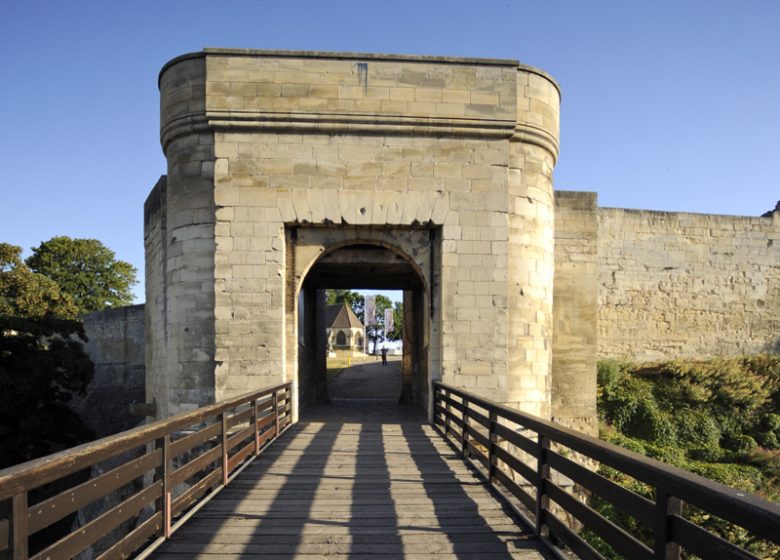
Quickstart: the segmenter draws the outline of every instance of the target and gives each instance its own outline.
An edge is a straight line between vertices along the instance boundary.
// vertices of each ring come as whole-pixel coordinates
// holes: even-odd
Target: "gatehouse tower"
[[[552,414],[554,227],[552,174],[558,153],[560,90],[555,81],[543,71],[508,60],[336,53],[210,49],[172,59],[160,72],[161,141],[168,168],[145,204],[147,400],[156,404],[158,418],[283,380],[293,381],[296,408],[324,397],[324,289],[370,287],[403,290],[407,329],[404,338],[404,400],[428,405],[431,380],[441,380],[546,418]]]

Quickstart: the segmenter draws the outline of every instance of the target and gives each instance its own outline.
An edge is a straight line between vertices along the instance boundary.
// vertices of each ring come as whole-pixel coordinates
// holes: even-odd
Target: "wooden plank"
[[[533,511],[536,504],[534,497],[529,494],[524,490],[506,473],[501,468],[497,468],[495,472],[496,479],[514,496],[527,508]]]
[[[156,440],[163,436],[202,422],[219,414],[254,399],[259,399],[283,388],[289,387],[289,382],[255,391],[224,401],[175,415],[167,419],[158,421],[38,459],[0,470],[0,501],[7,499],[25,489],[36,488],[98,463]]]
[[[245,409],[228,416],[227,419],[227,427],[230,429],[237,425],[248,422],[251,418],[254,411],[252,407],[250,407]]]
[[[237,446],[248,438],[254,436],[254,428],[250,426],[232,435],[227,438],[227,444],[226,449],[228,452],[233,450]]]
[[[511,444],[521,449],[538,460],[538,455],[537,442],[530,439],[504,425],[498,424],[496,427],[496,434],[501,438]]]
[[[161,464],[162,450],[158,449],[128,462],[107,472],[48,499],[38,503],[29,508],[28,515],[29,534],[33,534],[116,489],[143,475]]]
[[[183,482],[188,478],[200,470],[205,468],[212,463],[219,461],[222,455],[222,451],[220,447],[216,447],[201,455],[197,458],[191,461],[171,472],[170,477],[170,484],[172,488]]]
[[[768,540],[780,544],[780,532],[776,529],[780,521],[780,506],[694,474],[583,434],[579,432],[492,402],[472,393],[448,386],[447,390],[454,395],[485,408],[494,409],[499,417],[529,428],[549,439],[584,455],[614,468],[654,487],[663,489],[667,493],[699,507]],[[444,386],[441,382],[435,381],[434,388]]]
[[[162,512],[157,512],[123,538],[97,557],[97,560],[122,560],[128,558],[153,536],[161,531],[162,525]]]
[[[368,559],[372,555],[404,555],[409,558],[539,558],[538,545],[528,528],[521,525],[513,510],[492,493],[433,430],[421,422],[394,424],[372,414],[372,421],[353,422],[347,419],[337,422],[299,423],[206,505],[157,552],[154,558],[211,558],[261,555],[265,558],[330,556]],[[472,453],[484,455],[484,449],[472,448]],[[487,441],[480,431],[475,436]],[[415,539],[413,543],[402,542],[407,538]],[[273,439],[273,429],[265,436]]]
[[[620,554],[627,558],[642,560],[652,560],[653,556],[652,550],[621,528],[605,518],[595,511],[572,496],[550,481],[547,481],[547,495],[567,512],[575,517],[588,528],[593,531]]]
[[[228,459],[228,472],[230,473],[240,464],[250,456],[254,452],[254,448],[255,444],[254,441],[250,441],[241,449],[233,455]]]
[[[32,560],[55,560],[73,557],[88,547],[104,535],[135,515],[146,506],[152,503],[161,495],[162,487],[162,481],[157,481],[148,487],[68,535],[29,559]]]
[[[642,523],[650,526],[653,522],[655,504],[651,501],[628,490],[595,472],[591,471],[553,451],[548,451],[548,461],[550,466],[568,477],[602,499],[607,500],[620,510],[631,515]]]
[[[0,519],[0,552],[2,552],[9,549],[11,544],[10,525],[10,521],[7,519]]]
[[[513,471],[517,473],[534,486],[538,486],[538,477],[536,471],[508,452],[507,450],[500,447],[496,447],[495,452],[496,458],[502,461]]]
[[[193,433],[171,442],[171,458],[175,458],[199,445],[215,438],[220,434],[220,424],[214,423]]]
[[[13,521],[12,525],[13,537],[13,560],[26,560],[28,556],[28,538],[29,534],[28,525],[28,495],[26,491],[13,496],[12,503],[12,516]]]
[[[671,519],[672,533],[674,540],[691,553],[702,558],[716,558],[720,560],[759,560],[759,558],[739,547],[709,532],[689,521],[677,515],[672,515]]]
[[[547,514],[546,523],[550,530],[551,534],[571,549],[571,550],[579,559],[586,560],[604,560],[606,559],[567,526],[550,513]]]
[[[172,517],[176,517],[188,507],[194,503],[210,489],[218,485],[221,481],[221,471],[216,469],[210,473],[173,500],[171,508],[171,513]]]

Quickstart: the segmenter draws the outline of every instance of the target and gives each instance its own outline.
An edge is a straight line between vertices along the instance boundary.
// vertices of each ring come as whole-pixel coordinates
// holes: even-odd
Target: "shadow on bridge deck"
[[[278,558],[348,557],[352,560],[380,555],[386,558],[528,559],[553,558],[507,506],[493,494],[426,422],[421,409],[372,402],[314,406],[306,409],[299,423],[293,426],[226,489],[221,492],[154,554],[154,558],[176,559],[253,557]]]

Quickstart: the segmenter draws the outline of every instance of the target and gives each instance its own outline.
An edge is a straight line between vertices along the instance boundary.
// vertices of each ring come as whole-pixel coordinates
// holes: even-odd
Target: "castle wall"
[[[597,309],[599,286],[598,223],[595,193],[583,192],[555,191],[555,261],[552,356],[552,419],[566,426],[595,435],[598,431],[596,415]]]
[[[599,254],[598,347],[600,356],[649,360],[682,357],[701,357],[759,352],[778,347],[780,336],[780,215],[762,218],[663,212],[603,208],[598,210],[599,230]]]
[[[130,413],[130,403],[144,403],[145,393],[144,319],[144,304],[91,312],[82,318],[88,341],[84,348],[95,366],[93,379],[84,397],[74,397],[70,405],[81,417],[98,438],[135,427],[143,418]]]
[[[147,300],[163,297],[151,318],[152,324],[165,325],[162,330],[153,327],[149,334],[155,354],[149,374],[147,399],[157,404],[157,417],[161,418],[214,401],[215,337],[214,306],[216,285],[214,276],[215,262],[214,134],[205,121],[205,60],[191,57],[170,67],[160,75],[161,107],[161,143],[167,158],[167,183],[164,197],[165,227],[160,242],[164,249],[156,262],[152,254],[154,272],[163,278],[164,295],[159,295],[159,285],[148,289]]]
[[[552,170],[557,153],[559,91],[549,76],[511,61],[210,49],[173,60],[161,71],[162,138],[168,161],[165,333],[153,332],[152,338],[165,338],[166,368],[152,372],[153,398],[192,405],[296,376],[296,338],[289,331],[297,286],[285,276],[298,255],[289,248],[285,232],[302,225],[430,229],[441,252],[432,257],[436,281],[428,286],[432,310],[428,369],[432,376],[542,415],[549,415],[553,254]],[[164,404],[161,416],[176,411]],[[182,251],[180,240],[191,245]]]

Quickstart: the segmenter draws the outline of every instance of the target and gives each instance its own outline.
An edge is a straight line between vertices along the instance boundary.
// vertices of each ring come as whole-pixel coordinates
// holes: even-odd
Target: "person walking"
[[[384,342],[381,348],[382,366],[387,366],[387,359],[388,349],[387,344],[388,343]]]

